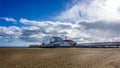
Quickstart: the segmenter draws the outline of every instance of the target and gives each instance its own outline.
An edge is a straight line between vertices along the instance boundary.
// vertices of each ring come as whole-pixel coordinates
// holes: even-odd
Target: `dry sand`
[[[0,68],[120,68],[120,49],[118,48],[44,48],[46,49],[38,48],[14,48],[16,49],[8,48],[2,48],[4,49],[0,49]]]

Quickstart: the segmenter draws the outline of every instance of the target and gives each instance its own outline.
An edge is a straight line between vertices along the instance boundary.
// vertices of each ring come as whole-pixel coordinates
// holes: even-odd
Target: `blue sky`
[[[25,18],[33,20],[48,20],[52,19],[52,17],[56,15],[60,12],[64,10],[62,9],[66,9],[65,8],[66,3],[70,0],[0,0],[0,11],[1,9],[0,13],[0,17],[11,17],[16,19]],[[7,22],[5,23],[1,23],[0,26],[9,26],[14,25],[16,24],[8,23]],[[0,22],[6,22],[4,20],[0,20]]]
[[[0,13],[1,11],[0,16],[3,17],[12,17],[17,19],[22,18],[35,19],[39,19],[37,20],[41,19],[45,19],[51,17],[53,15],[55,15],[61,11],[63,11],[61,10],[65,7],[65,3],[66,3],[70,0],[0,0],[0,11],[1,9]]]
[[[53,36],[58,36],[63,38],[66,37],[70,38],[79,43],[84,42],[98,42],[107,41],[105,42],[112,41],[120,41],[120,3],[119,5],[120,1],[118,0],[0,0],[0,46],[4,47],[19,46],[27,46],[31,44],[40,44],[43,42],[44,42],[48,43],[48,39]]]

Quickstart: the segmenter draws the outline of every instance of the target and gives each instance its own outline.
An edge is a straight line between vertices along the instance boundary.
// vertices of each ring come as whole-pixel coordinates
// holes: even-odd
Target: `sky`
[[[119,5],[120,1],[118,0],[0,0],[0,47],[14,47],[25,46],[25,47],[31,44],[40,44],[43,42],[44,42],[48,43],[48,39],[53,36],[57,36],[62,37],[62,38],[67,37],[74,40],[79,43],[84,42],[104,42],[115,41],[119,42],[120,40],[120,3]]]

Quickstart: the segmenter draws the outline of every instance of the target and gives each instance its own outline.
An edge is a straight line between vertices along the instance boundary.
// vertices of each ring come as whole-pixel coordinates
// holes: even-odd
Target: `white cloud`
[[[13,38],[18,37],[21,35],[21,29],[19,27],[13,26],[8,27],[2,26],[0,26],[0,36],[4,38],[8,38],[15,37]]]
[[[18,21],[13,18],[9,17],[1,17],[0,19],[2,19],[9,22],[14,22],[14,23]]]
[[[109,21],[113,21],[120,20],[120,0],[76,0],[75,3],[77,4],[75,4],[70,8],[62,12],[57,18],[61,20],[70,21],[75,21],[73,22],[80,21],[94,21],[98,20],[96,21],[100,20]]]
[[[27,34],[31,35],[32,32],[33,33],[35,34],[32,34],[32,36],[39,36],[37,37],[43,36],[40,34],[53,35],[51,34],[56,35],[69,34],[67,33],[76,27],[76,25],[75,24],[63,22],[57,21],[56,22],[50,21],[36,21],[24,19],[20,19],[20,22],[27,25],[32,25],[28,27],[24,27],[24,29],[23,34]],[[36,35],[37,34],[39,35]]]

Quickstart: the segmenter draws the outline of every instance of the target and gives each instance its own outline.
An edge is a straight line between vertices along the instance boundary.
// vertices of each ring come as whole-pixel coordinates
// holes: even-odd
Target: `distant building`
[[[65,43],[66,41],[69,45],[74,46],[77,44],[77,43],[72,40],[66,39],[68,40],[64,40]]]
[[[69,39],[63,40],[62,38],[58,37],[52,37],[50,40],[50,44],[47,45],[50,46],[75,46],[76,45],[76,41],[75,43],[74,41]]]

